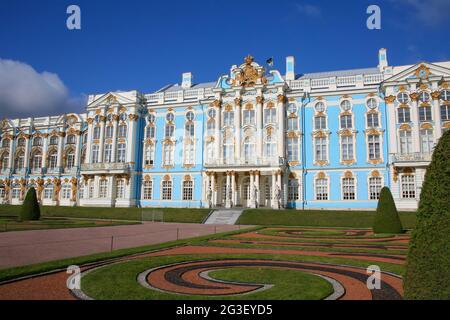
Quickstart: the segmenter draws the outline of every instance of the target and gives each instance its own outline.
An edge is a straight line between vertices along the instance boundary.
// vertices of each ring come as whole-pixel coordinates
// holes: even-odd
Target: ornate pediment
[[[244,59],[244,63],[239,67],[232,70],[232,85],[235,86],[252,87],[258,84],[266,84],[267,80],[265,76],[265,69],[254,61],[254,58],[249,55]]]
[[[391,77],[384,81],[384,83],[403,81],[407,81],[410,79],[415,79],[425,81],[432,77],[436,76],[441,77],[450,77],[450,69],[441,65],[434,64],[423,62],[424,63],[417,64],[409,67],[395,74]]]

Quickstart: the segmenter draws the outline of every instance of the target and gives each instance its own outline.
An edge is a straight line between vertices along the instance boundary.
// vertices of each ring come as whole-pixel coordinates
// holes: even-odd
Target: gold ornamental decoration
[[[429,77],[430,73],[430,70],[426,65],[422,64],[415,70],[415,74],[417,78],[425,79]]]
[[[431,93],[432,99],[435,100],[439,100],[440,98],[440,93],[439,91],[435,91]]]
[[[319,172],[317,175],[317,179],[325,179],[326,178],[326,174],[323,172]]]
[[[386,103],[391,104],[395,101],[396,97],[392,95],[388,96],[384,98]]]
[[[419,94],[415,92],[413,93],[411,93],[410,96],[411,100],[414,101],[418,101],[419,97]]]

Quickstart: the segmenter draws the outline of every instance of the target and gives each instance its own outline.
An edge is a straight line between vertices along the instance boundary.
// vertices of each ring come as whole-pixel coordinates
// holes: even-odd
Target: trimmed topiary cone
[[[387,187],[383,187],[380,192],[380,196],[377,207],[376,215],[374,220],[373,229],[374,233],[388,233],[395,234],[403,232],[403,228],[396,208],[395,203],[389,188]]]
[[[406,271],[404,279],[405,299],[426,300],[450,299],[450,197],[449,193],[450,179],[450,131],[446,131],[440,139],[434,151],[432,160],[427,170],[422,188],[421,197],[417,214],[417,220],[410,242],[406,265]]]
[[[28,190],[28,191],[21,209],[20,217],[22,221],[37,220],[41,219],[40,218],[40,209],[35,189],[33,187]]]

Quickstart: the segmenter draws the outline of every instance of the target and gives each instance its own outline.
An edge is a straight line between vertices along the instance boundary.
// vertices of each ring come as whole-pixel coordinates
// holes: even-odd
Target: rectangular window
[[[112,161],[112,145],[110,144],[106,144],[104,148],[104,162],[107,163],[111,163]]]
[[[290,179],[288,183],[288,201],[297,201],[299,198],[299,185],[297,180],[295,179]]]
[[[343,179],[342,180],[342,186],[343,200],[355,200],[355,179],[353,178],[345,178]]]
[[[375,128],[379,127],[379,118],[378,113],[368,113],[367,116],[367,126],[370,128]]]
[[[1,186],[0,189],[0,198],[4,198],[5,196],[5,190],[4,186]]]
[[[162,184],[162,200],[172,200],[172,182],[170,181],[163,181]]]
[[[207,135],[211,136],[215,134],[215,124],[214,120],[209,120],[207,124]]]
[[[146,200],[150,200],[152,199],[153,187],[153,181],[145,181],[143,185],[143,199]]]
[[[121,143],[117,145],[117,162],[120,163],[125,163],[126,161],[126,144],[122,143]]]
[[[316,137],[315,140],[315,160],[318,161],[327,161],[327,138],[325,137]]]
[[[314,129],[317,130],[325,130],[326,128],[326,117],[324,116],[316,116],[314,119]]]
[[[434,145],[434,143],[433,130],[429,129],[422,129],[424,130],[420,130],[420,135],[421,149],[422,153],[431,154],[433,153]]]
[[[342,160],[344,161],[353,160],[354,156],[353,155],[354,153],[353,136],[343,136],[341,139],[341,150]]]
[[[165,166],[169,166],[173,165],[173,160],[174,162],[173,156],[174,148],[172,144],[167,144],[163,146],[164,153],[163,151],[164,158],[163,163]]]
[[[410,122],[410,110],[409,108],[401,107],[402,108],[398,108],[398,122],[401,123],[406,123]]]
[[[80,182],[78,195],[79,199],[84,199],[85,185],[86,184],[82,181],[83,182]]]
[[[126,138],[127,136],[127,125],[123,124],[121,125],[119,125],[118,130],[118,138]]]
[[[382,181],[381,177],[373,177],[369,178],[369,199],[372,200],[378,200],[380,196],[380,192],[382,187]]]
[[[405,199],[411,198],[415,198],[416,195],[415,190],[415,177],[412,175],[403,175],[402,174],[401,179],[402,198],[407,198]]]
[[[53,185],[47,185],[46,187],[45,185],[44,192],[44,199],[52,199],[53,197],[54,190],[53,189]]]
[[[88,197],[92,199],[93,197],[94,199],[94,182],[92,181],[89,182],[89,186],[88,193],[89,191],[88,196]]]
[[[297,131],[298,129],[298,118],[296,117],[289,117],[288,120],[287,127],[289,131]]]
[[[431,107],[426,106],[423,106],[419,107],[419,121],[423,122],[424,121],[431,121],[432,119],[432,112]]]
[[[96,126],[98,127],[94,127],[93,134],[93,139],[100,139],[100,127]],[[52,141],[49,143],[52,144]]]
[[[107,198],[108,192],[108,181],[106,180],[100,180],[99,187],[99,198]]]
[[[14,199],[18,199],[20,196],[20,188],[18,187],[14,187],[12,190],[12,198]]]
[[[225,113],[224,111],[224,126],[233,126],[234,122],[234,112],[230,111],[226,111]]]
[[[70,153],[68,154],[67,155],[66,164],[66,168],[68,169],[72,169],[75,165],[75,155],[74,153]]]
[[[144,162],[145,166],[153,166],[154,164],[154,156],[155,154],[154,150],[154,145],[147,145],[145,151],[145,155]]]
[[[125,198],[125,181],[122,179],[118,179],[116,182],[116,197],[117,199],[121,199]]]
[[[112,138],[113,136],[113,126],[107,126],[106,129],[106,138]]]
[[[146,129],[146,137],[147,139],[151,139],[155,137],[155,127],[153,126],[147,126]]]
[[[194,124],[186,124],[185,127],[185,136],[188,137],[194,137]]]
[[[66,199],[66,200],[71,198],[71,189],[70,185],[64,184],[62,187],[62,199]]]
[[[185,201],[189,201],[193,200],[193,181],[184,181],[183,184],[183,200]]]
[[[369,135],[368,138],[368,144],[369,156],[369,160],[376,160],[381,159],[381,158],[380,137],[377,135]]]
[[[243,113],[244,125],[253,124],[255,123],[255,110],[244,110]]]
[[[411,131],[402,130],[401,132],[400,130],[400,153],[403,154],[411,154],[412,152],[412,140]]]
[[[316,200],[328,200],[328,180],[326,179],[317,179],[316,182]]]
[[[341,129],[351,129],[352,127],[352,116],[350,115],[342,115],[340,119],[341,119],[340,123],[341,125]]]
[[[185,151],[184,164],[193,165],[194,163],[194,144],[190,143],[189,143],[185,145]]]
[[[294,137],[290,138],[288,138],[287,145],[287,155],[288,161],[298,161],[299,159],[299,153],[298,138]]]
[[[92,163],[99,163],[99,146],[97,145],[93,145],[92,148]]]
[[[275,123],[277,122],[276,117],[276,109],[274,108],[267,108],[269,109],[264,109],[264,124]]]
[[[441,121],[446,121],[450,120],[450,105],[441,105],[440,109],[441,113]]]

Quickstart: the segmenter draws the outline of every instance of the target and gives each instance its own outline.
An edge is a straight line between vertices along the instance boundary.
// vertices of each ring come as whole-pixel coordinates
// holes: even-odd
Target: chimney
[[[294,56],[288,56],[286,59],[286,77],[285,75],[286,80],[295,80],[295,60]]]
[[[381,48],[379,51],[378,56],[378,68],[380,72],[383,72],[384,70],[388,65],[387,55],[387,51],[385,48]]]
[[[192,82],[193,76],[191,72],[187,72],[189,73],[183,73],[182,76],[182,88],[184,89],[193,87],[192,86]]]

